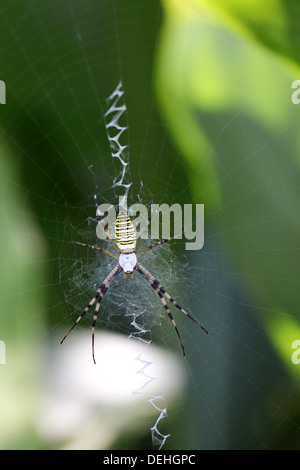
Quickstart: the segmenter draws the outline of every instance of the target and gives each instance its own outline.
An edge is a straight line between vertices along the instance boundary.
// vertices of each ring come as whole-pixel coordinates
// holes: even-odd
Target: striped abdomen
[[[135,251],[136,245],[136,232],[131,220],[125,212],[120,212],[116,220],[115,230],[116,242],[118,248],[121,253],[130,253]]]

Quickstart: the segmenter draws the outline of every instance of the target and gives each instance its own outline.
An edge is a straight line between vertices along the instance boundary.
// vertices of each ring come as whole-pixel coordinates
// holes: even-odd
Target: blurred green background
[[[293,1],[273,0],[260,1],[214,0],[142,0],[72,0],[11,0],[0,5],[0,79],[6,83],[6,105],[0,105],[1,285],[0,339],[6,344],[6,364],[0,364],[0,448],[61,448],[62,441],[48,441],[38,430],[39,403],[48,372],[48,358],[54,336],[56,345],[62,328],[68,329],[79,312],[67,310],[60,268],[62,259],[74,259],[74,247],[68,241],[85,228],[88,218],[94,216],[92,198],[97,180],[101,179],[101,196],[109,198],[112,181],[118,171],[117,163],[112,161],[104,124],[105,100],[122,79],[127,109],[126,120],[130,157],[131,197],[139,193],[141,180],[147,189],[148,204],[153,193],[157,202],[205,204],[205,244],[201,252],[183,254],[181,245],[172,252],[187,260],[194,271],[188,306],[209,331],[209,340],[181,321],[189,353],[184,364],[190,378],[178,401],[167,404],[168,416],[162,424],[165,434],[171,434],[164,447],[171,449],[262,448],[300,448],[300,366],[292,362],[292,342],[300,339],[299,300],[300,193],[299,189],[300,107],[292,103],[292,81],[299,79],[300,7]],[[148,417],[138,428],[130,421],[122,431],[112,433],[109,448],[151,448],[150,421]],[[152,338],[161,344],[161,332],[155,331]],[[179,352],[174,339],[174,355]],[[161,327],[172,329],[166,321]],[[126,334],[126,325],[119,329]]]

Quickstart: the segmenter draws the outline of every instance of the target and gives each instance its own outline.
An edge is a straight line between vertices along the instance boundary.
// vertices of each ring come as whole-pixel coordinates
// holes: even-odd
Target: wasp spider
[[[185,349],[173,316],[167,305],[166,299],[195,323],[205,332],[208,333],[205,328],[201,325],[190,315],[168,294],[160,283],[138,260],[148,251],[161,244],[168,242],[176,237],[166,238],[148,246],[145,250],[138,254],[137,252],[142,240],[147,233],[153,212],[151,204],[151,211],[146,228],[137,244],[136,237],[136,232],[132,222],[126,213],[120,212],[116,220],[115,227],[115,243],[109,233],[107,226],[104,222],[104,215],[100,212],[96,194],[94,194],[94,201],[97,211],[99,220],[102,225],[107,237],[116,251],[117,256],[99,247],[92,245],[74,241],[72,243],[99,251],[116,259],[118,263],[98,288],[93,298],[85,308],[64,337],[61,342],[62,343],[73,329],[94,304],[96,304],[92,323],[92,355],[94,363],[96,363],[94,352],[94,341],[95,325],[97,320],[101,302],[104,295],[107,291],[113,281],[122,270],[125,274],[126,279],[129,275],[133,276],[134,270],[141,274],[144,278],[157,293],[164,308],[174,327],[182,349],[183,355],[185,355]]]

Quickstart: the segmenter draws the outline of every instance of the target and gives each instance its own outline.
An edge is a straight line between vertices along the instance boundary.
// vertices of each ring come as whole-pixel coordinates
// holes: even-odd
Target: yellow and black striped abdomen
[[[136,245],[136,232],[132,222],[128,216],[125,212],[120,212],[116,220],[115,229],[116,243],[118,248],[121,253],[131,253],[135,251]]]

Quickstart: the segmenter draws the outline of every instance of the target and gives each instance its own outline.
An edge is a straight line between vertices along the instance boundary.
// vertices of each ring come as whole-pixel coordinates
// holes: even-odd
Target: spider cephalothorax
[[[115,228],[115,243],[109,233],[108,229],[103,220],[104,216],[101,212],[97,200],[97,196],[95,193],[94,202],[97,210],[99,221],[102,225],[107,236],[118,255],[113,254],[108,251],[96,246],[79,242],[73,241],[73,243],[99,251],[116,259],[118,263],[98,288],[95,295],[82,312],[61,342],[62,343],[68,335],[82,318],[96,302],[92,325],[92,354],[94,363],[96,363],[94,352],[94,337],[95,327],[102,298],[107,291],[115,277],[123,270],[126,280],[129,274],[133,275],[135,269],[145,279],[157,293],[174,327],[181,345],[183,355],[185,355],[184,347],[173,316],[167,305],[166,298],[176,307],[207,333],[206,329],[203,327],[190,315],[166,292],[164,288],[157,279],[153,277],[149,271],[139,263],[138,259],[151,249],[169,241],[177,237],[172,237],[161,240],[149,246],[139,254],[136,254],[143,238],[147,232],[152,216],[152,209],[148,221],[147,227],[140,237],[138,244],[136,241],[136,232],[132,222],[126,213],[121,211],[116,219]]]

